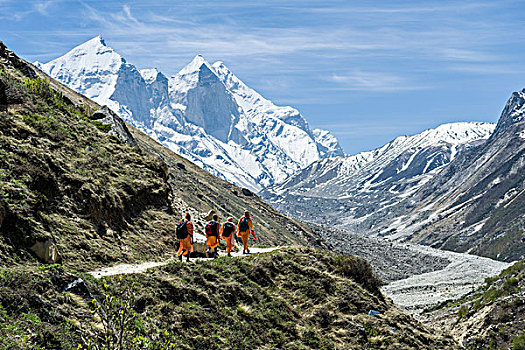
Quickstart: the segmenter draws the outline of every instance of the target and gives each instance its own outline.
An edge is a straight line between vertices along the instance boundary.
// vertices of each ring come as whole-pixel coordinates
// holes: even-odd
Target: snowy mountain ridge
[[[355,222],[378,210],[387,208],[408,197],[435,176],[440,170],[444,168],[462,152],[487,140],[494,130],[496,124],[486,123],[465,122],[445,124],[415,135],[398,137],[380,148],[350,156],[341,156],[317,161],[280,183],[265,189],[260,195],[279,209],[290,215],[307,220],[313,217],[323,217],[326,223],[343,226],[352,229]]]
[[[229,181],[256,191],[283,180],[316,160],[344,154],[335,137],[325,130],[312,130],[299,112],[294,108],[277,106],[243,83],[221,62],[210,64],[199,54],[175,75],[168,78],[156,69],[138,69],[105,44],[101,37],[95,37],[53,61],[44,64],[35,62],[38,67],[52,77],[101,104],[107,105],[121,116],[126,121],[144,131],[167,147],[189,159],[208,171]]]
[[[311,164],[308,168],[271,188],[270,191],[280,194],[284,192],[296,189],[302,193],[308,192],[311,196],[321,192],[323,197],[342,198],[347,196],[353,190],[366,191],[371,190],[382,181],[401,174],[407,177],[420,176],[434,172],[454,159],[460,149],[466,145],[479,140],[487,139],[494,130],[496,124],[475,122],[461,122],[440,125],[436,128],[426,130],[419,134],[407,136],[399,136],[392,141],[377,149],[348,156],[341,156],[329,159],[323,159]],[[418,161],[424,161],[424,166],[417,172],[409,174]],[[305,186],[307,181],[312,181],[311,185]],[[425,153],[424,159],[417,159]],[[297,178],[301,178],[303,182],[298,182]],[[330,188],[336,186],[337,190]],[[428,152],[430,148],[433,152]],[[420,168],[422,164],[417,164]]]

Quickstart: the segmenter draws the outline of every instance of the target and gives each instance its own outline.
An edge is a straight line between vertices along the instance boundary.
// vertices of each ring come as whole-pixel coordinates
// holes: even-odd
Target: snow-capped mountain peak
[[[63,56],[45,64],[39,64],[39,68],[46,72],[50,75],[78,92],[83,94],[101,104],[107,104],[115,89],[117,78],[117,74],[120,69],[126,62],[123,57],[106,45],[101,36],[97,36],[82,44],[74,48]],[[113,110],[118,106],[114,103],[108,103]]]
[[[178,75],[182,75],[191,74],[200,71],[200,70],[203,65],[207,67],[209,69],[213,71],[210,64],[206,61],[202,55],[198,54],[193,59],[193,60],[182,69],[178,72]]]
[[[168,78],[156,69],[138,69],[105,44],[101,37],[95,37],[59,58],[39,67],[56,79],[102,104],[106,104],[128,122],[141,129],[174,151],[188,158],[215,175],[256,191],[282,180],[316,160],[333,155],[343,155],[342,150],[336,139],[327,132],[312,131],[303,117],[295,108],[277,106],[246,85],[221,62],[217,62],[212,66],[199,54],[176,74]]]
[[[162,74],[155,68],[151,68],[153,69],[143,69],[139,70],[140,73],[143,78],[147,84],[150,84],[154,82],[157,78],[159,74]]]
[[[256,109],[273,115],[282,119],[284,119],[292,114],[297,115],[300,113],[295,109],[288,106],[282,107],[274,105],[271,101],[265,98],[257,92],[246,85],[221,61],[213,63],[213,69],[228,89],[235,97],[239,105],[248,113],[252,110]]]

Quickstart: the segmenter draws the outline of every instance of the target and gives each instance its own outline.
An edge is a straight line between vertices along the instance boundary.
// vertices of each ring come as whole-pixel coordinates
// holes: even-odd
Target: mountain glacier
[[[281,181],[315,161],[325,158],[343,155],[343,151],[336,138],[325,130],[312,130],[299,112],[295,108],[277,106],[243,83],[221,61],[210,65],[200,54],[175,75],[169,78],[155,69],[138,69],[105,44],[101,37],[95,37],[53,61],[43,64],[35,61],[36,66],[57,80],[102,105],[107,105],[129,123],[142,130],[165,146],[189,159],[213,174],[229,181],[257,192],[266,187]]]

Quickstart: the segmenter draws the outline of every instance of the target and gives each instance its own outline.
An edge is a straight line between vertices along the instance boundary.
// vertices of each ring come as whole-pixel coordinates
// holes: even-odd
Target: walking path
[[[139,264],[121,264],[110,267],[106,267],[91,271],[87,273],[98,279],[102,277],[117,275],[122,274],[129,274],[142,273],[151,268],[153,268],[166,265],[171,262],[176,260],[173,258],[168,260],[160,262],[147,262]],[[281,248],[279,247],[272,247],[268,248],[250,248],[250,254],[246,255],[243,255],[242,252],[232,252],[232,257],[244,257],[249,256],[254,254],[258,254],[270,252]],[[191,258],[190,262],[194,261],[213,260],[212,258]],[[186,262],[186,258],[184,258],[183,262]]]

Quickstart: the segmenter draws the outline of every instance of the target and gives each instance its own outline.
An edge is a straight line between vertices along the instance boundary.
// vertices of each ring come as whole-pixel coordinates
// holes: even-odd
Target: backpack
[[[222,233],[222,236],[226,237],[230,237],[230,236],[234,230],[235,227],[233,223],[231,222],[226,222],[224,225]]]
[[[188,221],[187,220],[183,220],[177,225],[176,230],[176,237],[179,239],[185,239],[188,235],[187,225],[186,225]]]
[[[248,218],[244,217],[243,217],[240,222],[239,225],[239,231],[241,232],[245,232],[249,230]]]
[[[218,236],[218,223],[215,221],[213,220],[209,222],[208,223],[205,228],[205,232],[207,237],[210,236]]]

